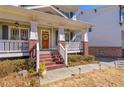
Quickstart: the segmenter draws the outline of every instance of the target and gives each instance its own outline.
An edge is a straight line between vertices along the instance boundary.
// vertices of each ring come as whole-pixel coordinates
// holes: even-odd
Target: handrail
[[[63,50],[65,50],[65,49],[61,43],[60,45]]]
[[[65,44],[65,49],[61,43],[59,45],[59,52],[62,57],[63,57],[65,65],[68,66],[67,57],[67,48]]]
[[[39,43],[40,42],[37,42],[36,47],[36,70],[38,73],[39,68],[40,56],[39,58],[40,54]]]

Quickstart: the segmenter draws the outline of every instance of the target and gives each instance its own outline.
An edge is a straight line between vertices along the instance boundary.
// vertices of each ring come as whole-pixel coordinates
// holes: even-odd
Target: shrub
[[[8,60],[6,60],[6,63],[2,62],[1,64],[0,62],[0,77],[2,77],[6,76],[11,73],[15,71],[15,67],[13,63],[12,63]]]
[[[68,61],[71,62],[81,62],[83,60],[83,56],[81,55],[69,55],[68,57]]]
[[[30,84],[30,86],[33,86],[31,87],[36,86],[37,82],[37,80],[35,79],[31,79]]]
[[[39,72],[41,72],[47,69],[45,63],[43,61],[40,65],[39,70]]]
[[[15,60],[5,60],[0,62],[0,77],[2,77],[6,76],[11,73],[20,71],[21,70],[27,70],[33,72],[35,68],[35,63],[33,59],[19,59]]]
[[[87,55],[89,56],[84,56],[83,61],[91,62],[95,61],[95,56],[91,55]]]
[[[29,71],[30,70],[35,70],[36,66],[36,64],[34,60],[35,59],[27,59],[27,61],[23,64],[25,65],[25,69]]]

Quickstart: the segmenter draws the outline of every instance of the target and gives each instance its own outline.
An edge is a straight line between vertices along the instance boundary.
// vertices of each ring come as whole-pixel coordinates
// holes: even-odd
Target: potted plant
[[[46,73],[47,69],[45,63],[43,61],[40,65],[39,70],[39,76],[42,76],[40,77],[45,78],[46,77]]]

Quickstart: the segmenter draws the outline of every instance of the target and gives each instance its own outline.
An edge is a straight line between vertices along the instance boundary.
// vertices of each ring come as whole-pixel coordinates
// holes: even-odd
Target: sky
[[[85,10],[83,11],[93,9],[104,6],[102,5],[80,5],[78,6],[81,10]]]

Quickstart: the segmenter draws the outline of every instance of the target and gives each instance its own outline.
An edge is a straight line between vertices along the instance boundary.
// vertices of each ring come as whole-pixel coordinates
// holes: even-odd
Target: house
[[[108,5],[98,8],[89,10],[81,12],[83,13],[78,16],[77,17],[78,20],[82,20],[88,22],[89,22],[95,25],[95,27],[90,28],[88,33],[89,45],[89,54],[91,54],[100,57],[120,57],[124,56],[124,24],[123,25],[124,19],[124,6],[122,5]]]
[[[60,5],[54,6],[18,6],[20,7],[7,5],[8,6],[0,6],[0,58],[8,58],[23,57],[27,57],[34,58],[36,61],[36,70],[38,71],[39,66],[39,62],[41,62],[45,61],[45,63],[48,69],[52,69],[61,67],[66,66],[68,65],[67,58],[68,54],[71,53],[80,53],[83,55],[88,55],[88,38],[87,33],[88,29],[92,27],[93,25],[86,22],[81,21],[77,20],[73,20],[73,18],[78,8],[75,6],[58,6]],[[80,42],[76,40],[76,33],[80,33],[81,37]]]

